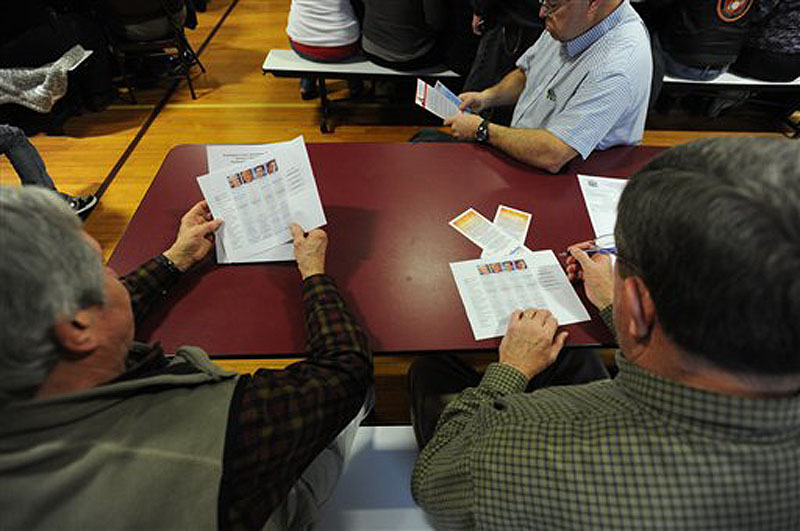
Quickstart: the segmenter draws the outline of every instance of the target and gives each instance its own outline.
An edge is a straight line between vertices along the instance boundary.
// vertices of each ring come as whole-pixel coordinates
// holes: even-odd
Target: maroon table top
[[[491,219],[499,203],[531,212],[533,217],[526,244],[531,249],[564,249],[568,244],[591,238],[593,234],[575,173],[627,178],[662,149],[630,146],[594,153],[588,160],[572,164],[565,174],[550,175],[517,163],[490,149],[468,144],[308,144],[308,151],[328,221],[328,273],[335,278],[349,305],[370,335],[375,352],[481,350],[497,347],[499,340],[475,341],[448,265],[452,261],[478,258],[480,250],[446,223],[471,205]],[[183,344],[198,345],[215,354],[290,354],[304,351],[304,329],[300,277],[293,263],[216,266],[212,258],[188,274],[137,330],[138,340],[161,341],[168,353]],[[123,274],[166,249],[173,241],[181,215],[202,196],[194,177],[207,172],[205,145],[182,145],[171,149],[108,263]],[[579,288],[579,292],[594,320],[569,326],[571,345],[610,345],[614,341]]]

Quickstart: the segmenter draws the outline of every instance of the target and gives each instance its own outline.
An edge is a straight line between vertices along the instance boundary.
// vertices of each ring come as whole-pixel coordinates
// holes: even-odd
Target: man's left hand
[[[222,225],[222,220],[214,220],[208,207],[206,201],[200,201],[193,206],[182,218],[176,239],[172,246],[162,254],[172,261],[180,271],[185,272],[205,257],[213,246],[214,232]]]
[[[515,311],[511,315],[506,333],[501,342],[499,349],[499,362],[512,367],[519,371],[529,380],[552,364],[565,343],[568,334],[565,330],[557,334],[558,323],[553,315],[547,310],[528,309],[524,311]]]
[[[474,140],[478,127],[483,120],[480,116],[472,114],[460,113],[448,118],[444,122],[444,126],[450,126],[452,135],[457,139],[466,140]]]

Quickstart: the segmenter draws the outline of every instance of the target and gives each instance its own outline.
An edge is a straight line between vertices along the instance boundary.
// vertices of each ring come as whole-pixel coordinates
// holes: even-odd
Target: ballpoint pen
[[[617,252],[616,247],[611,247],[607,248],[601,248],[584,250],[585,253],[590,256],[596,254],[611,254],[616,255]],[[562,252],[558,253],[558,256],[565,257],[570,256],[570,254],[567,250]]]

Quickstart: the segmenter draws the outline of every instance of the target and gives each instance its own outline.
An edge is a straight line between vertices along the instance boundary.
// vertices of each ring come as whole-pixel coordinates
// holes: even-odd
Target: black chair
[[[156,56],[165,54],[176,61],[177,67],[170,77],[185,77],[193,100],[196,96],[190,73],[192,66],[197,65],[204,74],[205,69],[186,37],[184,30],[184,23],[186,16],[186,8],[184,0],[138,0],[134,2],[127,0],[94,0],[96,13],[106,28],[112,53],[118,65],[132,102],[137,103],[132,78],[126,67],[126,60],[129,56],[142,55]],[[171,54],[166,50],[175,50]]]

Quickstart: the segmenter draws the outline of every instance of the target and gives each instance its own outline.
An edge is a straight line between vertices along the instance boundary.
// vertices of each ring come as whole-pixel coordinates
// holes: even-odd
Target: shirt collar
[[[667,422],[678,425],[683,428],[697,430],[716,435],[723,433],[731,436],[754,438],[770,438],[784,435],[788,432],[800,433],[800,394],[783,398],[754,399],[715,393],[694,388],[658,376],[628,361],[621,352],[615,358],[620,371],[614,382],[635,402]]]
[[[600,22],[579,36],[565,43],[566,52],[569,57],[573,58],[585,50],[609,31],[621,22],[624,14],[623,10],[628,3],[624,0],[613,12]]]

